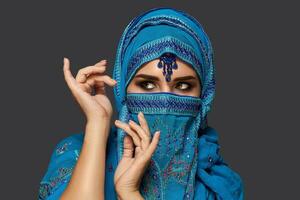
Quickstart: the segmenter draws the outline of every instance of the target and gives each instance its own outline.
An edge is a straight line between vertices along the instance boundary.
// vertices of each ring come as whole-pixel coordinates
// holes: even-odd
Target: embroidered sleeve
[[[46,200],[58,199],[64,191],[67,185],[70,180],[72,172],[80,153],[82,144],[83,134],[75,134],[68,137],[60,141],[56,146],[52,153],[48,167],[45,174],[40,182],[39,187],[38,199],[43,200],[48,199]]]
[[[244,187],[243,182],[239,174],[230,168],[230,166],[226,163],[222,157],[219,152],[220,147],[216,140],[211,140],[211,138],[205,136],[199,139],[199,155],[198,153],[199,164],[197,169],[195,199],[222,200],[244,200]]]

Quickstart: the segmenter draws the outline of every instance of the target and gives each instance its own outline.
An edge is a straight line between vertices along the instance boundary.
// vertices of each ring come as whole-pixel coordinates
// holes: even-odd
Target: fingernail
[[[115,123],[119,124],[121,122],[119,120],[115,120]]]
[[[143,117],[143,114],[140,110],[138,114],[138,115],[142,117]]]

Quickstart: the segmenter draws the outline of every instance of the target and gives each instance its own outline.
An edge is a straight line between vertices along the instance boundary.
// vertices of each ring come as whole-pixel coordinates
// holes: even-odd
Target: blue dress
[[[241,178],[238,173],[231,169],[219,153],[218,136],[214,128],[208,127],[199,139],[199,148],[203,150],[199,152],[199,165],[197,169],[196,183],[196,187],[194,199],[221,200],[240,200],[244,199],[244,186]],[[48,168],[40,183],[38,200],[56,200],[61,196],[68,184],[71,178],[72,172],[80,154],[84,136],[84,133],[77,133],[61,140],[56,146],[51,156]],[[117,166],[117,157],[116,144],[117,140],[116,133],[116,127],[113,125],[108,139],[106,155],[107,154],[105,178],[105,199],[113,200],[117,199],[113,180],[114,176],[114,172]]]
[[[84,133],[76,133],[60,141],[56,146],[51,156],[48,168],[45,174],[40,183],[38,200],[46,199],[49,200],[59,199],[62,194],[66,188],[71,178],[72,172],[74,168],[81,151],[82,146],[84,137]],[[111,129],[111,133],[108,138],[106,156],[106,164],[105,195],[105,199],[117,199],[116,194],[114,187],[113,177],[114,171],[117,165],[116,138],[114,135],[116,132],[116,127],[113,126]]]

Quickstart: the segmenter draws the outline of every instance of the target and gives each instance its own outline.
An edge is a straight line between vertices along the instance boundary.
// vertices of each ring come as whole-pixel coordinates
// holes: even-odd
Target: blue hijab
[[[119,42],[116,57],[113,74],[113,78],[118,81],[114,89],[114,93],[117,111],[120,120],[126,122],[130,119],[137,121],[132,111],[138,108],[149,113],[149,122],[151,122],[150,113],[154,110],[162,109],[147,109],[153,104],[153,100],[160,101],[156,106],[161,106],[162,99],[168,101],[163,106],[170,106],[176,115],[180,115],[179,108],[171,105],[179,105],[169,102],[178,99],[183,100],[183,98],[188,102],[201,103],[198,111],[194,112],[197,135],[194,140],[193,149],[186,149],[185,155],[191,155],[195,157],[192,161],[189,170],[194,172],[187,179],[190,186],[185,185],[182,192],[178,189],[174,179],[170,179],[167,187],[156,187],[158,182],[162,180],[161,176],[157,181],[148,182],[147,188],[155,187],[152,191],[142,193],[146,199],[200,199],[242,200],[244,196],[244,191],[242,179],[236,172],[232,170],[219,153],[218,135],[216,130],[207,125],[207,116],[215,94],[215,78],[213,58],[213,50],[209,39],[199,22],[187,13],[167,7],[159,7],[145,12],[133,19],[126,27]],[[158,100],[157,96],[147,95],[142,98],[132,94],[127,100],[126,88],[141,65],[161,56],[165,53],[172,53],[184,61],[190,64],[197,73],[202,87],[200,100],[188,97],[177,97],[172,94],[163,94]],[[39,199],[58,199],[66,187],[71,177],[72,171],[80,154],[84,133],[78,133],[62,140],[56,147],[51,157],[47,171],[40,183],[39,194]],[[113,179],[115,170],[122,155],[123,139],[125,135],[123,130],[112,126],[108,141],[106,154],[105,199],[117,199]],[[148,97],[152,101],[146,106],[145,101]],[[148,171],[149,174],[155,172],[154,168]],[[156,196],[153,191],[158,191]]]

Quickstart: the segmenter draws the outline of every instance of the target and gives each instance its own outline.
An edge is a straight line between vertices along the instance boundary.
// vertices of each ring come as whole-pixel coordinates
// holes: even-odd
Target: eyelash
[[[137,85],[146,90],[152,90],[153,88],[148,89],[146,86],[146,82],[147,83],[155,84],[151,81],[141,81],[137,83]],[[178,89],[183,91],[187,91],[191,90],[192,86],[190,83],[184,82],[178,82],[177,85],[180,84],[184,84],[188,85],[186,89]]]

